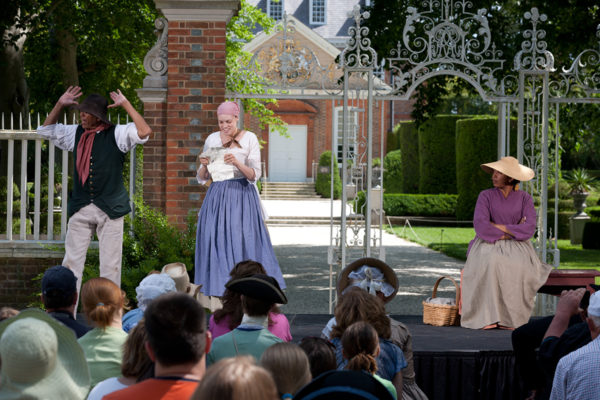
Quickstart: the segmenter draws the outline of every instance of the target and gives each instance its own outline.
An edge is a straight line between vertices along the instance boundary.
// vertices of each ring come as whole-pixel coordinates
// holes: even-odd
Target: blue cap
[[[77,290],[76,286],[77,284],[77,279],[72,271],[66,267],[61,265],[57,265],[46,270],[42,279],[42,294],[46,295],[49,292],[59,292],[65,295],[75,294]]]

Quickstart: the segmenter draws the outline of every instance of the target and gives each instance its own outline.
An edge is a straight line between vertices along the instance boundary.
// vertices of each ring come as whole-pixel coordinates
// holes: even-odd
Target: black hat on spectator
[[[76,286],[77,280],[73,272],[69,269],[61,265],[57,265],[46,270],[42,279],[42,294],[46,296],[51,295],[59,294],[64,297],[71,296],[76,293],[77,289]]]
[[[294,400],[375,400],[392,400],[393,396],[387,389],[387,388],[371,375],[367,373],[359,371],[341,370],[343,371],[330,371],[323,373],[305,386],[294,396]]]
[[[254,274],[254,275],[247,277],[231,280],[226,283],[225,287],[234,292],[239,293],[251,298],[267,302],[281,304],[287,304],[287,298],[283,292],[275,278],[262,274]]]

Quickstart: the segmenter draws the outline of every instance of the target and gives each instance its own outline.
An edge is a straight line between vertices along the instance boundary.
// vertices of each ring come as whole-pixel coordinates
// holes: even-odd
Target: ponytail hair
[[[82,286],[81,299],[83,310],[87,318],[97,327],[104,329],[109,326],[114,317],[125,305],[125,294],[115,283],[108,279],[99,277],[101,278],[93,278],[89,280]]]
[[[349,326],[342,335],[341,340],[344,357],[349,360],[346,369],[351,370],[366,371],[372,374],[377,371],[377,364],[375,358],[378,350],[379,344],[377,333],[373,327],[364,321],[359,321]]]

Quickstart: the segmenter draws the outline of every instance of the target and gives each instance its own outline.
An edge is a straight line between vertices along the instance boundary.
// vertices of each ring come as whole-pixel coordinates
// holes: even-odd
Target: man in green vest
[[[68,205],[69,222],[65,242],[65,254],[62,264],[72,270],[77,278],[77,292],[80,292],[81,281],[87,250],[95,231],[99,239],[100,276],[111,280],[120,286],[123,233],[123,217],[131,211],[128,194],[123,183],[123,166],[126,153],[138,144],[145,144],[151,133],[151,128],[120,91],[110,93],[113,104],[109,105],[107,100],[99,94],[91,94],[78,105],[77,99],[82,95],[81,87],[71,86],[60,98],[44,122],[37,130],[38,134],[51,140],[57,148],[74,152],[75,165]],[[64,125],[57,122],[63,107],[75,106],[80,112],[80,125]],[[133,122],[123,125],[114,125],[108,120],[107,109],[120,106],[125,110]]]

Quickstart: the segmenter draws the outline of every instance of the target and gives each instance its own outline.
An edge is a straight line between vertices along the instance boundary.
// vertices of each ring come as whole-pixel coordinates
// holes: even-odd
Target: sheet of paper
[[[207,167],[208,170],[211,175],[213,181],[221,181],[230,179],[234,178],[236,167],[230,164],[226,164],[224,161],[224,156],[228,153],[229,149],[222,147],[216,147],[208,150],[200,155],[200,157],[204,157],[209,159],[210,161]]]

